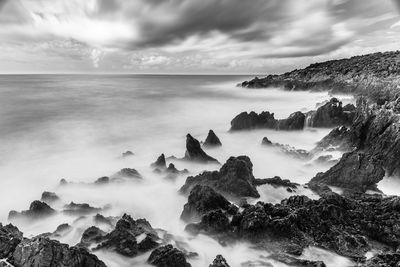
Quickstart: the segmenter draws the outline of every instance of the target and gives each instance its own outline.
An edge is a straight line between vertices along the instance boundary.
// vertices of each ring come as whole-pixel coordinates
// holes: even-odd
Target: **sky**
[[[260,74],[279,73],[306,66],[314,62],[341,58],[374,52],[400,49],[400,0],[0,0],[0,73],[145,73]]]

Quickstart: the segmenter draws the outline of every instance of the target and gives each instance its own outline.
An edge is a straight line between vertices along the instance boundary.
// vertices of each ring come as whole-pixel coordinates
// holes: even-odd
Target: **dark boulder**
[[[342,103],[337,98],[333,98],[328,102],[316,110],[308,113],[309,118],[307,118],[308,126],[315,127],[332,127],[344,125],[351,125],[352,121],[354,117],[354,110],[348,111],[343,110]],[[346,108],[349,109],[348,105]]]
[[[266,137],[265,136],[262,140],[262,145],[266,145],[271,146],[274,144]]]
[[[299,185],[299,184],[291,182],[289,179],[282,179],[282,178],[278,176],[275,176],[271,178],[260,179],[256,179],[255,183],[257,186],[267,184],[271,185],[274,187],[286,187],[291,188],[296,190]]]
[[[255,183],[255,179],[253,175],[253,166],[250,160],[247,156],[239,156],[237,157],[230,157],[225,164],[221,167],[219,171],[210,172],[208,171],[196,176],[191,176],[187,178],[185,183],[180,190],[182,193],[189,193],[195,185],[206,185],[220,193],[234,197],[260,197],[254,184]]]
[[[213,260],[212,264],[209,265],[209,267],[230,267],[226,260],[225,259],[222,255],[217,255],[215,259]]]
[[[258,114],[253,111],[249,113],[243,112],[236,116],[231,122],[231,131],[242,130],[247,130],[261,128],[271,129],[275,129],[277,125],[277,121],[274,117],[274,114],[267,111],[266,112],[262,112]]]
[[[168,166],[166,166],[166,162],[165,155],[163,154],[161,154],[154,163],[151,164],[151,166],[157,168],[164,169]]]
[[[184,209],[181,215],[181,219],[185,221],[196,221],[200,219],[202,215],[212,210],[221,209],[225,211],[229,211],[231,210],[236,212],[237,208],[224,198],[224,197],[216,192],[208,186],[196,185],[191,191],[188,198],[188,202],[184,205]]]
[[[83,233],[79,244],[77,246],[85,247],[87,248],[92,245],[95,244],[102,242],[106,233],[97,227],[93,226],[92,226],[88,228],[83,232]]]
[[[354,152],[345,153],[337,164],[324,173],[318,173],[309,183],[310,189],[316,184],[323,184],[345,188],[358,191],[365,191],[368,189],[376,189],[376,184],[383,179],[385,175],[385,171],[382,167],[382,164],[375,158],[367,155],[362,152],[358,152],[354,151]]]
[[[199,141],[194,138],[189,134],[187,134],[186,139],[186,151],[184,159],[187,160],[203,163],[218,163],[218,161],[205,153],[202,149],[200,144]]]
[[[153,251],[147,260],[149,264],[159,267],[190,267],[191,265],[187,262],[183,252],[175,248],[171,245],[167,245],[158,248]]]
[[[293,113],[286,119],[279,120],[277,124],[277,129],[280,130],[301,130],[303,129],[305,125],[305,121],[306,117],[305,114],[299,111],[294,113]]]
[[[213,130],[209,130],[209,132],[205,141],[203,145],[206,147],[213,147],[222,146],[222,144],[220,140],[214,132]]]
[[[147,220],[143,219],[133,220],[131,216],[124,214],[123,216],[117,223],[114,230],[104,236],[103,240],[96,248],[96,250],[103,249],[112,250],[121,255],[129,257],[133,257],[151,250],[158,246],[160,239],[155,231]]]
[[[57,241],[41,237],[35,237],[31,239],[25,239],[20,242],[13,253],[12,258],[10,261],[14,266],[30,266],[53,267],[62,267],[66,266],[77,267],[105,267],[106,265],[94,255],[89,253],[85,248],[70,247]]]
[[[51,203],[58,201],[60,198],[58,197],[56,193],[52,192],[50,192],[46,191],[42,193],[41,200],[42,202]]]
[[[68,215],[78,216],[85,215],[89,214],[96,213],[102,210],[101,208],[97,208],[93,207],[86,203],[76,203],[72,202],[64,206],[63,214],[64,213]]]
[[[15,211],[10,211],[9,216],[8,215],[9,220],[20,219],[36,219],[48,217],[53,215],[57,212],[49,206],[49,205],[44,202],[42,202],[37,200],[32,202],[28,210],[23,211],[19,212]]]

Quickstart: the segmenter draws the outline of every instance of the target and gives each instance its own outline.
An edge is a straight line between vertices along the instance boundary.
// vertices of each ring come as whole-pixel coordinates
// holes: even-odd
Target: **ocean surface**
[[[95,207],[110,207],[101,212],[106,216],[120,216],[124,213],[130,214],[134,219],[145,218],[156,228],[164,229],[187,243],[188,249],[197,252],[200,256],[190,260],[192,266],[208,266],[217,254],[222,254],[232,266],[259,266],[263,262],[269,262],[276,266],[285,266],[267,258],[268,252],[258,250],[243,242],[224,247],[211,238],[203,235],[193,237],[184,232],[185,225],[179,218],[187,198],[177,192],[184,183],[187,175],[171,180],[165,179],[163,175],[155,174],[150,166],[161,153],[182,157],[185,152],[185,137],[188,132],[201,141],[205,139],[209,129],[213,129],[224,145],[220,148],[205,151],[223,163],[231,156],[248,155],[254,166],[255,177],[260,178],[279,176],[303,184],[309,181],[317,172],[328,170],[329,165],[319,165],[312,161],[298,160],[270,147],[261,147],[261,139],[266,136],[272,141],[303,149],[310,149],[331,130],[310,128],[292,132],[268,130],[258,130],[229,133],[230,121],[242,111],[273,111],[276,118],[286,118],[291,112],[312,110],[332,96],[325,92],[290,92],[275,88],[260,90],[252,90],[235,87],[238,82],[252,78],[248,76],[130,75],[1,75],[0,80],[0,221],[6,224],[9,210],[27,210],[32,201],[39,199],[43,191],[54,191],[63,199],[54,208],[61,210],[63,205],[72,201],[76,203],[87,203]],[[82,232],[94,223],[91,216],[83,218],[59,214],[48,219],[25,223],[15,223],[27,237],[54,230],[62,223],[70,223],[75,228],[68,236],[60,237],[60,241],[73,245],[79,242]],[[96,186],[90,184],[99,177],[112,175],[122,168],[135,168],[144,176],[142,181]],[[149,254],[130,259],[120,257],[113,253],[95,252],[108,266],[147,266],[145,262]],[[330,266],[348,266],[351,261],[317,248],[309,248],[302,257],[323,260]],[[258,188],[262,198],[250,202],[260,201],[276,203],[292,195],[284,189],[266,185]],[[216,170],[221,166],[196,164],[179,161],[173,161],[178,169],[188,168],[191,176],[206,170]],[[316,198],[307,188],[300,188],[296,193]],[[349,96],[337,96],[346,104],[355,101]],[[134,152],[135,156],[122,158],[120,154],[128,150]],[[58,186],[61,178],[75,183],[67,186]]]

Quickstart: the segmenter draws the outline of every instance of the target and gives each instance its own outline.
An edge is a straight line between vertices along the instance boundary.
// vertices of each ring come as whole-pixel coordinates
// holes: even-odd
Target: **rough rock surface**
[[[101,249],[105,249],[114,251],[119,254],[129,257],[133,257],[139,254],[144,253],[153,249],[159,245],[159,241],[160,239],[155,231],[147,220],[143,219],[133,220],[131,216],[124,214],[122,218],[118,221],[114,230],[109,233],[105,235],[101,242],[96,248],[96,250]]]
[[[275,187],[286,187],[291,188],[296,190],[299,185],[299,184],[291,182],[289,179],[282,179],[282,178],[278,176],[275,176],[271,178],[260,179],[256,179],[255,185],[256,183],[257,187],[259,185],[267,184],[271,185]]]
[[[5,225],[4,227],[1,223],[0,226],[0,258],[7,258],[11,257],[14,251],[17,246],[21,241],[23,238],[23,233],[19,231],[19,229],[11,224]]]
[[[191,265],[187,262],[183,252],[175,248],[171,245],[167,245],[158,248],[154,250],[151,254],[148,259],[148,263],[155,266],[160,267],[190,267]]]
[[[48,217],[55,214],[57,212],[49,206],[49,205],[44,202],[42,202],[37,200],[32,202],[28,210],[23,211],[19,212],[15,211],[10,211],[9,216],[8,215],[9,220],[20,219],[37,219],[41,218]]]
[[[275,129],[277,125],[277,121],[274,117],[274,114],[267,111],[266,112],[262,112],[258,114],[253,111],[249,113],[243,112],[236,116],[231,122],[231,131],[241,130],[245,130],[261,128],[271,129]]]
[[[225,259],[222,255],[217,255],[215,259],[213,260],[212,264],[209,265],[209,267],[230,267],[226,260]]]
[[[323,195],[319,200],[312,200],[305,196],[293,196],[283,201],[279,204],[272,204],[259,202],[255,205],[249,205],[235,215],[230,221],[225,213],[218,211],[212,211],[204,215],[200,223],[187,225],[187,230],[193,233],[206,232],[221,240],[243,239],[262,247],[280,251],[296,246],[298,251],[312,244],[335,252],[341,255],[360,261],[366,260],[364,256],[367,251],[384,247],[389,251],[395,251],[400,244],[399,222],[400,214],[400,197],[385,198],[379,195],[354,194],[347,198],[331,192]]]
[[[228,201],[221,195],[216,192],[208,186],[196,185],[191,191],[188,198],[188,202],[184,206],[184,208],[181,215],[181,219],[187,222],[190,221],[196,221],[202,218],[200,217],[209,211],[219,209],[235,213],[238,209]]]
[[[220,140],[214,132],[213,130],[209,130],[209,132],[205,141],[203,145],[206,147],[213,147],[222,146],[222,144]]]
[[[336,150],[343,151],[347,152],[352,150],[353,148],[353,143],[351,140],[352,135],[350,130],[351,129],[345,126],[340,126],[342,127],[337,127],[332,130],[331,131],[331,132],[319,141],[316,146],[310,153],[314,154],[318,152],[325,151]]]
[[[378,254],[369,259],[363,264],[362,265],[358,265],[356,266],[367,267],[395,267],[399,266],[400,262],[400,253],[384,253]]]
[[[200,144],[198,140],[194,138],[189,134],[187,134],[186,139],[186,151],[184,159],[187,160],[203,163],[218,163],[218,161],[214,158],[206,154],[202,149]]]
[[[344,125],[350,125],[354,117],[355,110],[349,110],[351,106],[346,106],[347,111],[346,112],[342,106],[342,103],[336,98],[332,98],[330,101],[320,107],[315,111],[309,112],[307,120],[308,126],[313,127],[332,127]]]
[[[41,200],[42,202],[46,202],[46,203],[50,204],[59,200],[60,199],[56,193],[52,192],[51,192],[46,191],[42,193]]]
[[[70,203],[64,206],[63,214],[64,213],[68,215],[72,215],[77,216],[90,214],[99,212],[100,210],[101,212],[101,208],[97,208],[93,207],[86,203],[78,203],[70,202]]]
[[[103,239],[106,233],[97,227],[93,226],[92,226],[88,228],[83,232],[83,233],[80,241],[78,245],[79,246],[84,247],[88,247],[93,244],[97,244],[101,242]]]
[[[247,156],[239,156],[237,157],[230,157],[225,164],[221,167],[219,171],[214,171],[212,172],[206,171],[196,176],[191,176],[187,178],[185,183],[180,190],[182,193],[189,193],[195,185],[206,185],[220,193],[234,197],[260,197],[254,184],[255,183],[255,179],[253,175],[253,166],[250,160]]]
[[[279,120],[277,124],[277,129],[280,130],[301,130],[303,129],[305,125],[305,121],[306,117],[305,114],[299,111],[294,113],[293,113],[286,119]]]
[[[142,179],[142,177],[140,173],[135,169],[131,168],[124,168],[112,176],[112,178],[129,178]]]

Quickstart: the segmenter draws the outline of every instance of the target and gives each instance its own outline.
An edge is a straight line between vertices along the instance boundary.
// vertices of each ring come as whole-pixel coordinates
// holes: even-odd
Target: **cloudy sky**
[[[0,0],[0,73],[68,73],[72,72],[159,73],[276,73],[307,65],[313,62],[373,52],[400,49],[400,0]]]

